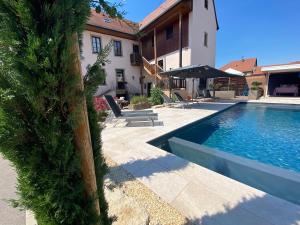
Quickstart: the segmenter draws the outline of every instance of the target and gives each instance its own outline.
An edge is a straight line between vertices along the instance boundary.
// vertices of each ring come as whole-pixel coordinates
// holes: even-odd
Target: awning
[[[160,75],[165,76],[171,77],[186,78],[209,78],[228,77],[240,77],[240,75],[233,74],[222,71],[206,65],[191,65],[193,66],[188,66],[175,69],[161,73]]]
[[[227,73],[232,74],[233,74],[241,76],[245,76],[245,74],[237,70],[230,68],[224,71]]]
[[[300,72],[300,64],[288,64],[284,65],[280,65],[270,66],[262,67],[261,71],[270,73],[274,74],[272,73],[279,73],[296,72]]]

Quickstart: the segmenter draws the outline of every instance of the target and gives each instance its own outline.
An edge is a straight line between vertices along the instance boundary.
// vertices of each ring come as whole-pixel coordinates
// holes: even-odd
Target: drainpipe
[[[180,11],[179,16],[179,67],[182,67],[182,45],[183,47],[182,38],[182,14]]]
[[[155,86],[157,86],[157,74],[158,76],[157,70],[158,72],[157,68],[158,70],[157,65],[157,39],[156,35],[157,37],[156,28],[155,26],[154,31],[154,50],[155,66]]]
[[[139,39],[139,43],[140,59],[140,79],[141,91],[141,95],[144,95],[144,83],[143,70],[143,66],[142,53],[143,55],[142,48],[142,43],[140,37]]]

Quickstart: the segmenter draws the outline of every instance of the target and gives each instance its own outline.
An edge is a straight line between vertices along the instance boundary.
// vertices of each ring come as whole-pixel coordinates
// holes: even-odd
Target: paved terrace
[[[25,211],[20,211],[19,209],[13,208],[12,208],[10,203],[9,200],[16,199],[18,198],[16,193],[16,174],[13,168],[11,167],[10,162],[4,159],[0,153],[0,225],[25,225]]]
[[[130,173],[137,179],[168,203],[196,224],[215,225],[235,225],[239,224],[248,225],[300,225],[300,206],[295,205],[223,176],[205,168],[187,161],[148,144],[147,142],[173,130],[222,110],[234,104],[224,102],[222,103],[206,103],[200,104],[196,109],[185,109],[163,108],[155,109],[155,112],[159,113],[159,119],[164,122],[164,126],[160,127],[126,128],[116,128],[108,127],[104,129],[102,135],[104,155],[110,158]]]

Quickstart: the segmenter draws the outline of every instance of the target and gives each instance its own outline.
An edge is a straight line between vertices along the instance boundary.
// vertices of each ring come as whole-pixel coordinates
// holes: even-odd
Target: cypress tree
[[[103,177],[106,169],[100,150],[100,129],[97,124],[95,111],[92,106],[92,93],[95,89],[92,80],[101,81],[100,77],[104,72],[101,68],[101,60],[89,69],[85,79],[86,93],[78,92],[76,85],[80,82],[73,69],[74,57],[77,57],[72,50],[77,41],[72,34],[81,34],[90,12],[90,0],[0,0],[0,145],[0,152],[11,161],[18,174],[18,191],[21,199],[14,201],[15,206],[33,210],[39,225],[53,225],[64,224],[69,225],[109,224],[106,211],[107,207],[103,193]],[[70,99],[77,98],[80,102],[86,96],[94,157],[101,215],[99,219],[94,207],[94,199],[86,194],[80,162],[80,157],[75,147],[74,128],[77,124],[78,109],[72,104]],[[103,0],[99,0],[98,9],[106,10],[113,16],[120,16],[115,6],[111,6]]]

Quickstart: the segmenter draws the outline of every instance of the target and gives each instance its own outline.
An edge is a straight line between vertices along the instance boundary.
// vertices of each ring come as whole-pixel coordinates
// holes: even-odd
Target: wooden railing
[[[162,69],[159,65],[151,64],[150,63],[148,60],[143,57],[142,57],[144,69],[146,70],[148,74],[154,76],[156,75],[159,80],[161,80],[164,78],[160,76],[161,71],[162,72],[164,72],[163,67]],[[157,69],[157,74],[155,74],[156,72]]]
[[[142,57],[144,69],[148,72],[149,75],[155,75],[155,66],[154,64],[150,64],[150,62],[146,59],[143,57]]]

